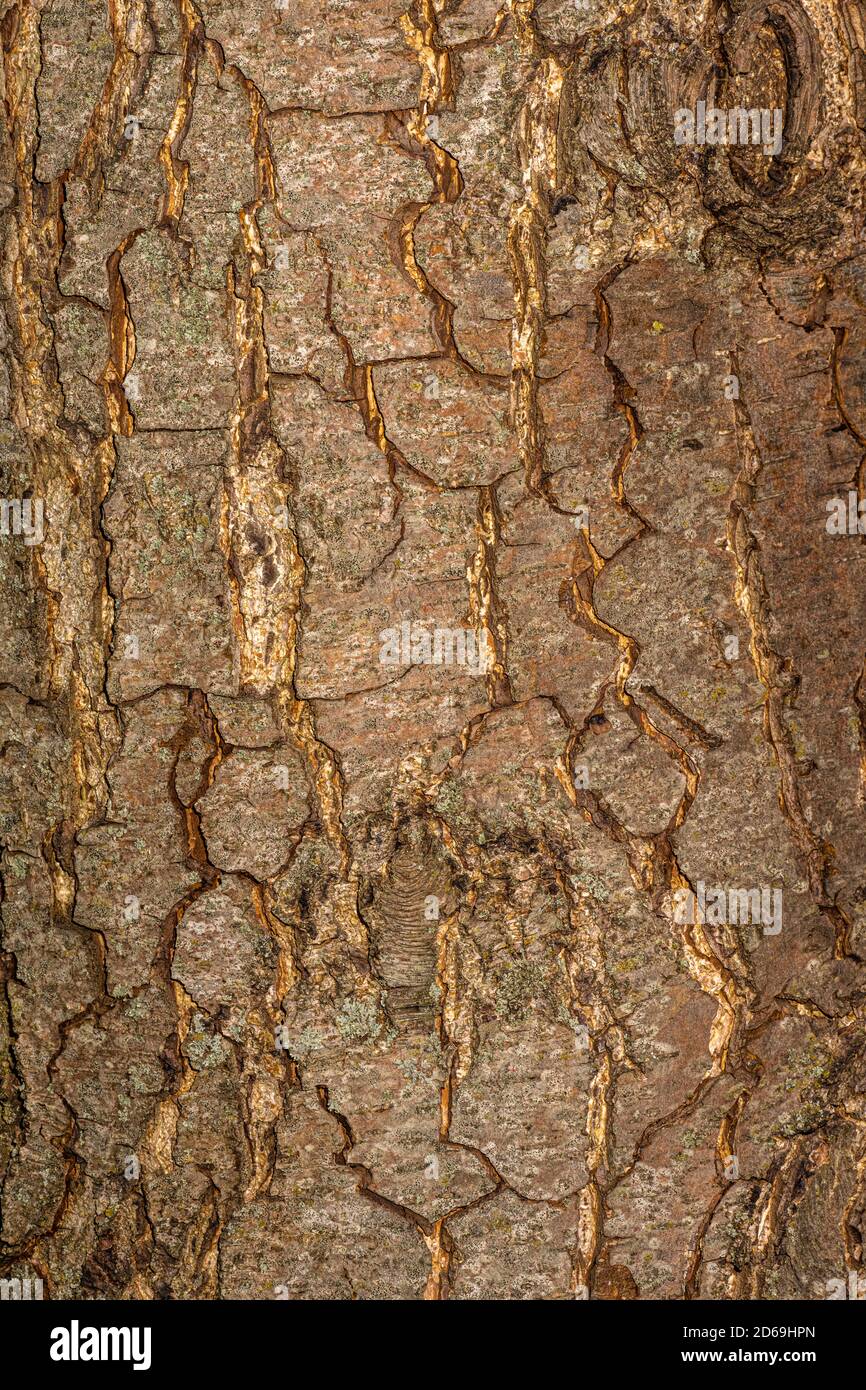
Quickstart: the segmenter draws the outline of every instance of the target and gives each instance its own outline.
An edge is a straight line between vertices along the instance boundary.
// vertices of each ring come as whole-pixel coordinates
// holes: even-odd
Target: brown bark
[[[3,1],[4,403],[0,556],[3,1006],[0,1275],[40,1274],[52,1298],[818,1299],[862,1270],[866,1163],[864,1024],[866,726],[864,544],[855,519],[864,490],[866,12],[859,0],[604,4],[587,0],[379,0],[348,6],[335,0],[107,0]],[[677,112],[780,111],[781,145],[676,143]]]

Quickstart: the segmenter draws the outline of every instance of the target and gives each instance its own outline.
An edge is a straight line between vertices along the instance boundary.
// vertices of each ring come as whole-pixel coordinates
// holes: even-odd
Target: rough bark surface
[[[581,0],[294,0],[3,0],[3,498],[45,502],[41,542],[8,525],[0,541],[2,860],[2,1275],[40,1274],[51,1298],[819,1299],[862,1268],[866,1200],[865,537],[827,531],[827,502],[866,488],[866,184],[866,7],[857,1]],[[699,103],[783,111],[782,149],[676,145],[674,112]],[[698,884],[782,892],[782,927],[679,910]],[[430,660],[425,633],[472,635],[487,661]]]

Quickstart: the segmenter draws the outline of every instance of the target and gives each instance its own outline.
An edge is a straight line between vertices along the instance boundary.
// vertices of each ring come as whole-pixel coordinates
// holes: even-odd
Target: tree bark
[[[864,511],[866,12],[859,0],[665,0],[608,7],[591,0],[380,0],[114,0],[0,4],[8,133],[2,150],[4,375],[0,747],[3,789],[1,1275],[39,1275],[53,1299],[824,1299],[861,1274],[866,1196]]]

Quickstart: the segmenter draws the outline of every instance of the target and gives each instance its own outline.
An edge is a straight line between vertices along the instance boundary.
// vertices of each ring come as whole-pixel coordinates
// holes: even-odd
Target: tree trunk
[[[109,0],[107,11],[66,0],[1,4],[8,138],[3,149],[5,363],[0,556],[3,1002],[1,1275],[42,1277],[52,1299],[825,1299],[861,1278],[866,1181],[864,1024],[866,721],[865,254],[866,8],[857,0],[642,2],[610,9],[586,0],[369,0]]]

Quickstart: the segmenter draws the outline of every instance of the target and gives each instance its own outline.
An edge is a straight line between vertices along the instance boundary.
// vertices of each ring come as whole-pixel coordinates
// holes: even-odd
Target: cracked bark
[[[6,1],[0,8],[7,135],[3,147],[3,497],[45,499],[42,543],[0,537],[3,1030],[0,1273],[39,1273],[52,1298],[815,1299],[862,1266],[866,1171],[863,816],[866,761],[864,537],[828,535],[825,504],[866,484],[864,187],[866,63],[863,4],[814,0],[607,7],[592,0],[431,0],[236,6],[225,0]],[[784,110],[782,150],[676,146],[672,113],[697,102]],[[784,925],[679,920],[675,896],[699,884],[782,889]],[[384,631],[414,623],[483,637],[488,667],[379,660]]]

